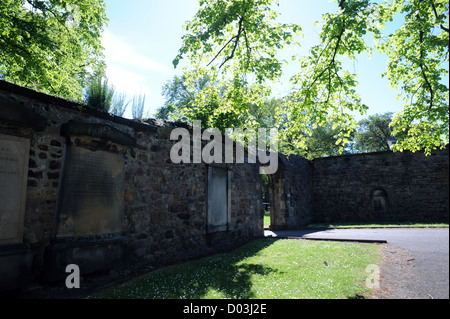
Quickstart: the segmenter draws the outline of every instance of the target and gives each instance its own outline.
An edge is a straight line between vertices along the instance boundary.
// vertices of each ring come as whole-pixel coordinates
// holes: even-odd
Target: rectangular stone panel
[[[72,145],[68,151],[68,156],[65,168],[62,196],[57,233],[57,237],[65,237],[122,232],[122,228],[123,192],[124,168],[124,159],[122,154],[99,150],[92,151],[85,148]]]
[[[208,170],[208,231],[209,233],[229,230],[228,229],[231,218],[231,205],[229,188],[231,183],[229,172],[225,169],[213,167],[209,167]]]
[[[22,242],[23,228],[23,222],[26,200],[26,195],[30,141],[27,139],[6,135],[0,134],[0,244],[13,244]]]

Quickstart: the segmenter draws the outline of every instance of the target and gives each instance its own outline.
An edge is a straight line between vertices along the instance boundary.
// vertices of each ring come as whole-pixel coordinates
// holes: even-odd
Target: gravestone
[[[23,286],[27,283],[31,267],[32,257],[31,253],[27,247],[22,243],[26,198],[26,194],[28,171],[28,163],[30,144],[28,139],[12,136],[0,134],[0,291],[14,289]]]
[[[231,200],[230,196],[231,176],[226,168],[214,167],[209,167],[208,170],[208,233],[226,231],[230,229],[231,213]]]
[[[0,245],[5,244],[14,244],[22,242],[23,228],[23,221],[25,209],[27,180],[28,172],[28,162],[30,143],[28,139],[5,135],[0,134]]]
[[[124,133],[106,124],[92,123],[79,123],[72,122],[62,125],[61,134],[67,138],[67,145],[62,183],[62,188],[60,192],[56,226],[53,240],[46,250],[46,279],[52,281],[66,277],[65,269],[68,264],[76,264],[80,269],[80,273],[89,273],[114,267],[128,258],[128,238],[122,235],[122,218],[124,206],[124,180],[125,162],[123,153],[126,148],[135,146],[136,140]]]
[[[120,232],[122,228],[121,214],[123,209],[124,158],[122,154],[109,152],[100,150],[92,151],[83,147],[71,146],[69,151],[64,180],[62,200],[57,237],[65,237],[95,234],[116,233]]]

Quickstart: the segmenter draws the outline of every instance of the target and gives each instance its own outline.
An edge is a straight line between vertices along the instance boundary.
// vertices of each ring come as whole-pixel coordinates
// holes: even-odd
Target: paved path
[[[449,228],[438,228],[392,229],[386,228],[384,229],[347,229],[313,230],[265,231],[265,236],[282,237],[297,237],[309,239],[379,241],[385,241],[390,245],[408,250],[414,258],[414,276],[409,286],[412,298],[429,299],[429,298],[440,299],[449,299]]]

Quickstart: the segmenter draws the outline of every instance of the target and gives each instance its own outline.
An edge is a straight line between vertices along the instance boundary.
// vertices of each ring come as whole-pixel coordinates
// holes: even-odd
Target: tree
[[[389,112],[384,114],[377,114],[369,116],[369,117],[358,122],[358,127],[355,134],[355,149],[360,152],[369,152],[390,151],[387,143],[387,138],[394,138],[392,130],[390,126],[392,119],[394,113]]]
[[[107,22],[104,0],[73,0],[70,5],[66,1],[54,0],[1,0],[0,8],[0,78],[44,92],[79,101],[82,99],[82,92],[91,74],[97,72],[101,72],[104,67],[101,39],[101,34]]]
[[[448,121],[449,117],[448,61],[449,53],[449,4],[443,0],[386,0],[382,1],[360,0],[340,0],[335,12],[325,14],[322,19],[321,43],[311,48],[308,56],[299,58],[299,71],[291,80],[293,88],[286,100],[283,110],[279,110],[277,119],[283,122],[283,128],[280,132],[282,138],[296,148],[307,149],[306,137],[311,135],[314,130],[330,121],[340,129],[336,142],[341,148],[341,153],[350,140],[356,124],[354,111],[364,114],[368,110],[357,91],[357,75],[343,68],[343,59],[355,60],[360,54],[378,52],[387,54],[389,61],[385,75],[393,87],[401,89],[405,105],[404,110],[396,114],[391,124],[394,134],[401,136],[394,149],[401,151],[407,149],[414,151],[424,150],[428,155],[432,149],[447,146],[449,139]],[[213,1],[199,0],[200,7],[196,15],[186,23],[182,46],[174,62],[175,68],[185,56],[190,60],[190,68],[187,73],[188,82],[207,74],[217,83],[227,88],[226,100],[216,114],[231,112],[239,115],[245,113],[245,106],[252,102],[260,106],[270,94],[270,82],[278,79],[282,72],[282,62],[276,55],[287,45],[295,43],[301,29],[297,24],[281,24],[276,21],[277,14],[274,0],[219,0]],[[397,14],[404,17],[404,25],[387,35],[384,30]],[[206,87],[196,102],[199,108],[203,107],[202,101],[207,101],[214,88]],[[255,121],[249,117],[246,124],[253,125]],[[373,43],[367,43],[366,38],[373,38]]]
[[[317,158],[328,156],[337,156],[342,153],[348,153],[345,148],[343,152],[341,150],[341,146],[338,142],[340,131],[341,131],[339,127],[334,127],[332,123],[326,123],[325,125],[317,127],[312,133],[311,135],[306,137],[306,143],[307,147],[305,151],[301,155],[306,158],[310,160]]]
[[[119,94],[114,94],[111,108],[108,110],[114,115],[119,116],[123,116],[130,101],[126,102],[126,94],[124,93],[117,93]]]
[[[173,62],[174,66],[178,65],[181,59],[186,57],[190,60],[192,68],[185,72],[187,86],[192,88],[201,77],[209,77],[210,81],[197,95],[195,104],[198,109],[208,108],[212,100],[219,105],[210,118],[210,123],[217,125],[222,119],[233,118],[232,124],[254,127],[259,125],[248,110],[249,105],[262,106],[271,94],[270,86],[264,84],[268,81],[275,81],[282,75],[282,64],[277,57],[278,50],[293,42],[294,37],[300,30],[299,26],[292,25],[292,32],[287,25],[276,23],[277,14],[270,6],[272,0],[249,1],[245,0],[226,1],[222,0],[214,1],[199,0],[200,9],[192,20],[187,22],[185,29],[187,33],[183,38],[183,44]]]
[[[130,101],[126,102],[126,94],[116,92],[113,85],[108,84],[108,79],[103,76],[96,75],[92,77],[87,88],[85,89],[84,98],[84,103],[87,107],[95,109],[104,112],[109,112],[116,116],[123,116],[124,113]]]
[[[181,76],[176,76],[170,81],[164,84],[162,93],[166,100],[163,106],[158,109],[157,112],[156,117],[164,120],[177,121],[200,120],[206,125],[210,120],[209,116],[218,106],[211,100],[208,108],[204,108],[200,111],[195,102],[198,94],[205,88],[210,81],[210,77],[197,78],[193,86],[188,86],[187,80],[185,75]]]
[[[85,93],[84,102],[89,108],[92,108],[100,111],[107,112],[111,109],[112,105],[113,98],[115,93],[114,91],[114,87],[108,84],[108,79],[100,76],[96,76],[91,79]]]
[[[155,116],[157,119],[161,119],[166,121],[170,121],[187,120],[181,112],[184,107],[190,105],[194,99],[193,95],[188,89],[185,84],[185,80],[184,76],[174,76],[173,80],[165,83],[162,89],[162,95],[166,98],[164,105],[158,108]]]
[[[145,95],[146,94],[142,94],[136,95],[136,93],[133,97],[132,104],[132,115],[134,119],[142,119],[144,115]]]
[[[166,100],[163,106],[158,109],[155,117],[159,119],[174,121],[186,121],[201,120],[203,129],[213,127],[218,129],[224,133],[227,128],[246,128],[247,119],[253,120],[256,126],[263,128],[272,128],[277,124],[276,113],[282,106],[282,99],[267,99],[260,104],[250,103],[241,107],[245,109],[245,113],[239,114],[232,112],[223,113],[219,111],[221,103],[227,98],[227,87],[218,87],[218,84],[211,83],[210,77],[197,78],[193,86],[189,87],[187,77],[183,75],[181,76],[175,76],[163,86],[163,94]],[[196,102],[202,99],[201,95],[208,86],[216,88],[215,94],[210,96],[208,103],[203,103],[203,107],[199,107]]]
[[[404,110],[395,115],[392,123],[393,133],[399,136],[399,141],[395,144],[394,149],[415,151],[423,149],[428,155],[433,149],[447,145],[449,140],[449,99],[448,76],[449,40],[449,2],[441,0],[414,1],[394,1],[390,6],[386,6],[386,18],[392,19],[392,15],[399,12],[403,12],[405,16],[405,22],[403,26],[387,37],[386,41],[381,43],[378,47],[389,56],[388,67],[386,73],[393,87],[402,89],[405,106]]]
[[[181,76],[175,76],[172,81],[167,82],[163,87],[163,94],[166,99],[164,105],[157,110],[156,117],[161,119],[175,121],[186,121],[201,120],[203,130],[212,127],[219,129],[223,134],[227,128],[232,128],[243,127],[245,122],[245,118],[252,115],[252,111],[255,111],[255,116],[264,117],[260,109],[251,104],[238,106],[245,112],[239,114],[230,109],[222,109],[223,102],[228,98],[228,87],[219,85],[219,83],[213,81],[210,76],[206,75],[202,77],[189,78],[185,74]]]

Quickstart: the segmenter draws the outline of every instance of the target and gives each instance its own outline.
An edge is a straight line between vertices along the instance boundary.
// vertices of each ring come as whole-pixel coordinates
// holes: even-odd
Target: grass
[[[365,271],[368,264],[379,264],[380,246],[364,244],[317,242],[294,240],[261,239],[250,243],[231,253],[213,256],[181,265],[173,266],[158,270],[130,281],[120,286],[108,289],[90,298],[201,299],[287,299],[293,298],[310,299],[344,299],[370,295],[371,290],[365,287],[365,281],[368,275]]]
[[[269,227],[271,222],[270,221],[270,211],[265,211],[264,214],[264,228],[268,228]]]
[[[427,227],[425,228],[442,227],[449,227],[449,223],[418,223],[408,222],[390,223],[386,222],[386,223],[341,223],[326,224],[324,223],[318,224],[310,224],[304,228],[311,229],[321,229],[344,228],[416,228],[420,228]],[[270,211],[264,211],[264,228],[269,228],[270,224]]]
[[[307,226],[306,228],[311,229],[321,229],[342,228],[409,228],[428,227],[432,228],[433,227],[449,227],[449,224],[441,223],[431,223],[427,224],[423,223],[414,223],[375,223],[371,224],[367,223],[353,223],[345,224],[347,223],[337,224],[312,224]]]

